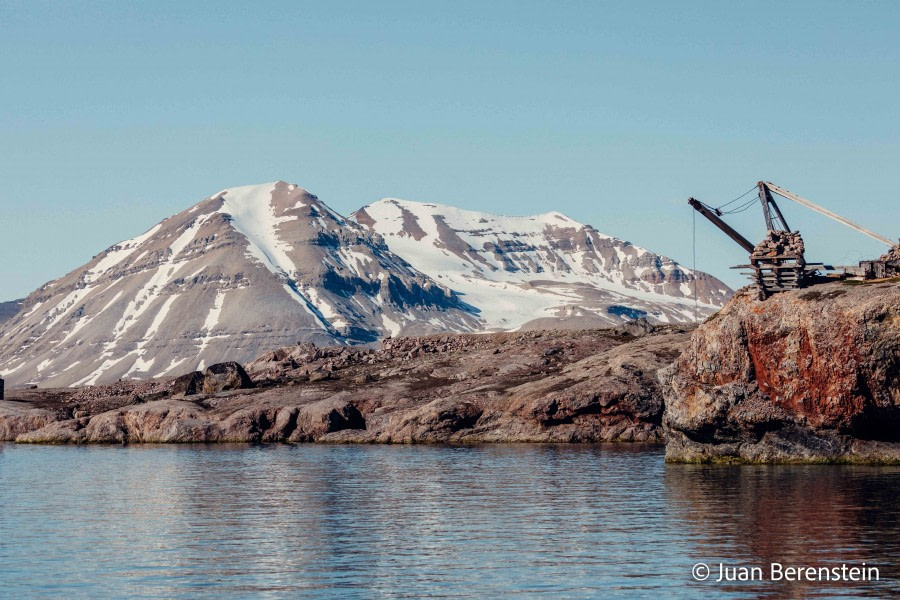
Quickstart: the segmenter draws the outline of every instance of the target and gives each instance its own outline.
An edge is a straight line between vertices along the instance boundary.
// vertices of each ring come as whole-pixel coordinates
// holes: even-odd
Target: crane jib
[[[851,228],[891,247],[897,246],[897,242],[887,237],[874,232],[833,212],[776,185],[770,182],[764,182],[763,185],[771,191],[783,197],[793,201],[826,216]]]

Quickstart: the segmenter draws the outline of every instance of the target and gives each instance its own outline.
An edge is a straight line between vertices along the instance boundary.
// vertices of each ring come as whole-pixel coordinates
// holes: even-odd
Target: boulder
[[[203,381],[203,393],[207,395],[212,395],[222,391],[254,388],[254,384],[240,364],[236,362],[225,362],[212,365],[206,370]]]
[[[322,436],[327,434],[349,429],[362,430],[366,428],[365,419],[356,406],[351,403],[348,398],[339,395],[305,405],[299,408],[296,417],[296,426],[288,441],[313,441]]]
[[[653,324],[648,321],[646,317],[642,317],[626,322],[615,329],[619,332],[637,337],[641,337],[653,333],[656,328]]]
[[[198,371],[183,375],[175,379],[172,385],[172,396],[183,396],[194,395],[202,391],[204,382],[204,375]]]

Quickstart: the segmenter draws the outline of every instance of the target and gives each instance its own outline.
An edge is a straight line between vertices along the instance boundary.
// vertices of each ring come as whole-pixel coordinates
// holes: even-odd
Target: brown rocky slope
[[[663,404],[655,372],[675,359],[689,337],[684,329],[631,323],[618,329],[484,334],[453,334],[384,340],[380,350],[344,347],[320,347],[305,343],[271,352],[246,365],[246,373],[235,363],[210,367],[205,374],[193,373],[181,377],[69,389],[14,390],[0,405],[0,439],[39,443],[240,442],[372,442],[376,443],[661,441]]]
[[[835,282],[778,294],[762,302],[746,290],[739,293],[724,309],[697,329],[680,359],[660,373],[666,405],[665,419],[667,461],[685,462],[732,461],[749,462],[900,462],[900,280],[867,283]]]

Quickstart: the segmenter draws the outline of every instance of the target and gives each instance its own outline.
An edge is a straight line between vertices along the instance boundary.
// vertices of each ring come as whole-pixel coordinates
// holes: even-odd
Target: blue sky
[[[900,207],[896,183],[900,159],[900,2],[253,2],[0,2],[0,300],[18,297],[88,261],[94,254],[225,187],[283,179],[303,185],[343,214],[389,195],[511,215],[556,210],[691,266],[692,213],[685,200],[692,195],[710,204],[723,204],[762,179],[771,180],[890,237],[900,237]],[[810,259],[846,264],[881,254],[886,248],[802,208],[783,204],[790,225],[803,231]],[[707,223],[698,221],[698,266],[737,286],[743,282],[727,267],[745,261],[744,252]],[[753,241],[763,236],[762,213],[754,208],[731,221]]]

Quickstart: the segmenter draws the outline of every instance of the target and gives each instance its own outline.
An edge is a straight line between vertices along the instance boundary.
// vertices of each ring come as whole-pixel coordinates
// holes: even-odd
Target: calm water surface
[[[664,465],[662,450],[653,447],[506,445],[458,447],[422,446],[195,446],[47,447],[0,444],[0,595],[6,597],[342,597],[658,597],[882,597],[899,593],[897,564],[900,554],[900,469],[885,467],[748,467]],[[700,560],[713,566],[715,580],[721,560],[732,566],[765,566],[773,562],[818,566],[865,563],[880,567],[881,582],[853,583],[693,582],[690,568]]]

